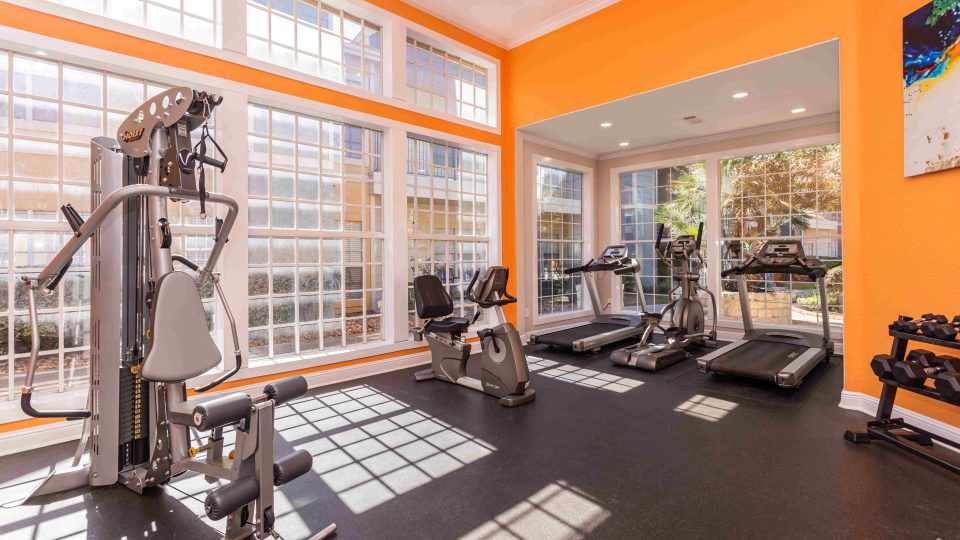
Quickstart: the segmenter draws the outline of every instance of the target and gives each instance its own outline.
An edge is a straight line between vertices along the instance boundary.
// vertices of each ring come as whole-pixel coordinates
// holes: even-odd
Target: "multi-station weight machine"
[[[268,384],[258,396],[239,392],[212,399],[202,395],[188,397],[186,381],[220,366],[222,357],[210,334],[198,286],[211,280],[229,321],[234,347],[235,365],[212,382],[194,390],[199,395],[214,388],[240,371],[242,361],[235,323],[214,271],[239,210],[235,199],[207,191],[204,166],[225,170],[227,160],[206,126],[221,97],[179,86],[158,94],[133,111],[119,128],[117,140],[99,136],[91,141],[91,213],[86,221],[69,205],[60,208],[75,234],[36,277],[25,277],[32,339],[29,362],[21,398],[21,408],[32,417],[83,420],[84,430],[72,467],[52,472],[26,499],[86,486],[104,486],[119,483],[136,492],[166,483],[175,476],[190,471],[229,482],[208,493],[205,502],[206,515],[213,520],[227,518],[225,540],[274,537],[274,486],[280,486],[311,470],[312,456],[303,449],[273,461],[274,408],[307,392],[306,379],[298,376]],[[54,291],[87,239],[91,241],[90,376],[87,410],[42,410],[35,408],[32,389],[40,346],[36,294]],[[203,218],[207,203],[227,207],[224,219],[215,218],[215,241],[203,267],[171,252],[173,236],[166,211],[169,202],[199,201]],[[189,428],[211,432],[205,445],[190,448]],[[235,427],[235,448],[224,456],[224,428]],[[175,260],[196,272],[197,278],[173,268]],[[336,529],[332,524],[313,538],[327,536]],[[222,159],[207,154],[208,143],[219,152]],[[200,128],[199,141],[194,145],[190,133]],[[85,447],[90,461],[80,464]]]

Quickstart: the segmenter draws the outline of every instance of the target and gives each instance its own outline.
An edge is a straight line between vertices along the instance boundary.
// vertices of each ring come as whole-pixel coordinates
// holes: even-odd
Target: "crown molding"
[[[551,32],[605,8],[620,1],[618,0],[586,0],[567,10],[554,15],[519,33],[506,38],[477,30],[476,28],[469,28],[464,21],[456,20],[455,13],[447,10],[439,10],[421,0],[402,0],[407,4],[411,5],[424,12],[441,19],[464,31],[474,35],[504,49],[509,50]]]
[[[829,113],[795,120],[725,132],[632,149],[623,151],[599,154],[595,159],[602,161],[646,154],[656,152],[695,146],[755,135],[766,134],[812,126],[830,124],[839,124],[840,118],[840,113]]]
[[[545,138],[521,132],[523,143],[533,143],[578,156],[597,161],[600,156],[594,153],[562,143]]]
[[[511,49],[554,31],[612,5],[620,0],[588,0],[572,8],[543,20],[538,24],[508,38],[506,48]]]

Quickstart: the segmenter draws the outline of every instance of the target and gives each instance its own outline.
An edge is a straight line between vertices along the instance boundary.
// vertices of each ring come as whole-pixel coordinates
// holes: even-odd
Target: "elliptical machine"
[[[426,321],[422,326],[414,329],[414,340],[421,341],[425,336],[430,346],[432,359],[431,368],[417,372],[414,377],[417,382],[436,378],[495,396],[503,406],[513,407],[531,402],[535,397],[535,391],[529,388],[530,376],[519,333],[505,317],[501,306],[514,303],[518,300],[506,291],[509,270],[501,266],[491,266],[482,274],[476,271],[465,294],[466,298],[480,307],[472,319],[450,316],[454,309],[453,301],[439,278],[434,275],[417,276],[413,281],[417,316]],[[466,365],[471,353],[472,345],[462,340],[461,335],[481,316],[481,309],[494,308],[499,322],[497,326],[477,332],[481,342],[481,378],[477,379],[466,375]]]
[[[653,371],[664,368],[689,358],[688,349],[697,346],[716,346],[717,326],[717,306],[714,294],[699,284],[701,270],[706,264],[701,251],[704,223],[700,222],[697,235],[680,235],[662,247],[664,224],[659,224],[656,247],[659,259],[671,268],[671,275],[676,284],[669,293],[671,297],[679,289],[679,296],[663,307],[659,314],[647,314],[650,322],[639,343],[613,352],[610,357],[614,363]],[[705,330],[704,308],[699,297],[699,291],[707,292],[711,300],[713,326],[709,332]],[[654,328],[660,328],[667,340],[667,344],[657,345],[648,344]],[[660,323],[666,316],[670,314],[671,327],[664,328]]]

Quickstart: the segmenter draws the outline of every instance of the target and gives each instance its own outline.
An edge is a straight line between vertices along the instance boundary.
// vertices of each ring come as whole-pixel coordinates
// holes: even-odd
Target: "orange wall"
[[[960,259],[951,240],[943,241],[917,231],[916,225],[931,220],[937,230],[948,234],[960,200],[960,169],[907,180],[902,175],[901,17],[924,4],[928,0],[805,0],[801,2],[771,2],[767,0],[686,0],[682,2],[622,0],[615,5],[543,37],[507,52],[504,72],[505,158],[506,178],[513,178],[515,127],[828,40],[840,38],[844,209],[845,249],[845,389],[879,396],[880,384],[867,365],[873,354],[889,351],[891,342],[885,326],[900,313],[913,314],[929,311],[960,313],[960,286],[951,286],[960,276]],[[960,417],[954,407],[903,392],[897,404],[958,426]]]

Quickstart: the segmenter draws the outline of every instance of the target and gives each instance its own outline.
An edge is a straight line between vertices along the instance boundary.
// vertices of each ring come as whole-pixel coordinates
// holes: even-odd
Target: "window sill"
[[[534,326],[538,328],[542,326],[555,325],[577,319],[581,319],[594,316],[593,310],[584,308],[576,311],[568,312],[564,312],[559,314],[543,315],[538,315],[535,317],[533,322]]]

